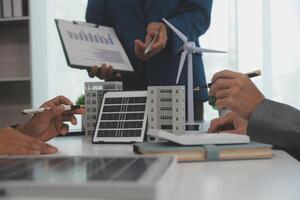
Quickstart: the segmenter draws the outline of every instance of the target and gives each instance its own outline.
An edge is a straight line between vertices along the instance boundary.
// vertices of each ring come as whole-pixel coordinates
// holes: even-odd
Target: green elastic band
[[[219,160],[220,156],[219,158],[219,148],[215,145],[203,145],[203,146],[206,150],[206,156],[207,160],[211,160],[211,161],[215,160]]]

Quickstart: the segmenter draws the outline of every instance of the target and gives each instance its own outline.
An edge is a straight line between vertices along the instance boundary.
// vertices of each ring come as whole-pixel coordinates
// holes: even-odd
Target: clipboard
[[[73,68],[84,69],[88,69],[94,66],[99,65],[105,64],[113,66],[114,71],[121,72],[133,72],[134,70],[124,49],[116,34],[115,30],[111,27],[103,26],[89,23],[63,20],[59,19],[55,19],[55,21],[59,36],[66,59],[68,66]]]

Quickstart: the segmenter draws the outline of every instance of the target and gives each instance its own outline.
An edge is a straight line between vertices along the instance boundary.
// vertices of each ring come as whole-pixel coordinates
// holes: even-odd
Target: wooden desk
[[[180,163],[177,167],[177,179],[176,188],[169,200],[194,200],[198,199],[205,200],[300,200],[300,163],[283,151],[274,151],[274,155],[273,159],[267,160],[226,161],[212,162]],[[132,145],[91,145],[91,138],[79,137],[74,137],[55,138],[50,143],[60,149],[60,155],[133,155],[132,149]]]

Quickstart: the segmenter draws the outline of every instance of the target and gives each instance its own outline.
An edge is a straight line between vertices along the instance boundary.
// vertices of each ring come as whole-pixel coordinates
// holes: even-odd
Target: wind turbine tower
[[[166,24],[183,42],[183,48],[182,46],[183,51],[181,55],[181,57],[177,75],[176,84],[178,84],[185,61],[185,60],[188,55],[188,71],[187,78],[188,84],[187,88],[188,92],[187,101],[188,105],[187,112],[188,113],[187,120],[187,125],[193,125],[195,124],[194,117],[194,95],[193,74],[193,54],[197,53],[200,54],[205,52],[206,53],[227,53],[224,51],[220,51],[201,48],[196,46],[194,41],[188,41],[188,39],[185,35],[169,22],[165,19],[163,17],[163,20]]]

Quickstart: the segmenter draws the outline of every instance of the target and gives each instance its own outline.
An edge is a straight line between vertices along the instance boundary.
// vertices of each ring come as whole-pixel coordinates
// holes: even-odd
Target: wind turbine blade
[[[188,40],[188,38],[180,31],[174,26],[170,23],[164,18],[162,20],[164,21],[171,30],[175,32],[175,33],[182,41],[187,42]]]
[[[181,73],[184,65],[187,54],[187,51],[183,51],[181,55],[180,63],[179,66],[177,75],[176,84],[178,84]]]
[[[208,49],[206,49],[198,47],[189,47],[190,49],[198,53],[228,53],[224,51],[223,51]]]

